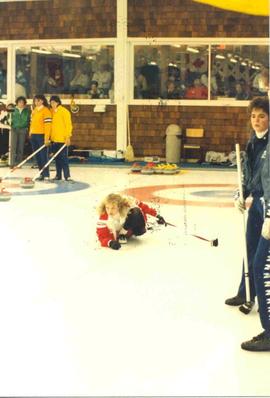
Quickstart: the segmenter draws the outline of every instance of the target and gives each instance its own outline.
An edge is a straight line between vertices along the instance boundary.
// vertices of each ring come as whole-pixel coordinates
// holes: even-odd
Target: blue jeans
[[[261,235],[256,253],[253,266],[254,270],[254,275],[255,285],[259,307],[259,311],[261,323],[263,328],[266,332],[269,338],[270,336],[270,240],[266,240]]]
[[[251,301],[254,301],[256,294],[255,286],[254,281],[254,260],[260,240],[262,227],[264,219],[264,210],[263,205],[259,197],[254,197],[251,206],[248,212],[248,215],[246,231],[247,249],[248,261],[249,273],[250,287],[250,291]],[[237,296],[246,297],[244,270],[243,266],[242,276]]]
[[[48,148],[46,147],[41,150],[41,151],[37,153],[36,158],[39,170],[41,170],[45,165],[48,161]],[[31,143],[33,151],[34,152],[44,144],[44,134],[32,134],[31,137]],[[45,168],[41,175],[44,177],[49,177],[49,167]]]
[[[70,177],[70,173],[68,161],[68,147],[65,147],[57,156],[55,160],[56,166],[56,177],[59,179],[63,178],[62,177],[62,172],[63,170],[64,178],[66,179]],[[54,154],[65,144],[63,143],[54,142],[52,146],[52,150]]]

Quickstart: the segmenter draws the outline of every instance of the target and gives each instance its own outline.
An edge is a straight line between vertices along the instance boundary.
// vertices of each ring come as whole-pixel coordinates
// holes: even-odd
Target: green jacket
[[[30,119],[30,113],[28,108],[24,108],[21,113],[17,107],[16,107],[12,115],[11,127],[16,129],[23,128],[27,128],[29,127]]]

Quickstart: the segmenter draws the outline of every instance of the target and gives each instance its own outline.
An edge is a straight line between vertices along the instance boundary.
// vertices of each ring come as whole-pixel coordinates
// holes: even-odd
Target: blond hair
[[[131,206],[129,199],[118,194],[112,194],[114,193],[107,195],[100,204],[97,210],[98,210],[98,214],[101,215],[106,213],[106,205],[110,203],[111,204],[116,204],[119,210],[119,213],[121,217],[126,216]]]

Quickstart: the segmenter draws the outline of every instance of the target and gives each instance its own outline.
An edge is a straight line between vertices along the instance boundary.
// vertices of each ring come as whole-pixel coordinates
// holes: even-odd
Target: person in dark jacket
[[[11,127],[10,124],[10,115],[8,112],[6,105],[2,102],[0,102],[0,161],[6,164],[7,164],[9,145],[9,135]]]
[[[266,156],[266,150],[269,134],[268,130],[269,126],[269,107],[268,98],[259,97],[251,101],[249,108],[250,120],[253,132],[251,139],[248,142],[246,149],[246,154],[243,166],[243,189],[244,201],[236,196],[235,204],[239,211],[244,212],[245,208],[245,200],[251,195],[252,201],[248,214],[246,233],[249,273],[251,302],[255,302],[256,290],[254,282],[254,259],[257,251],[263,225],[264,221],[264,207],[261,198],[264,194],[264,189],[262,183],[262,172]],[[240,285],[236,296],[226,300],[225,304],[233,306],[240,306],[246,302],[245,281],[244,271],[243,269]]]
[[[254,268],[254,279],[258,302],[260,319],[263,330],[259,335],[247,341],[242,343],[241,348],[250,351],[270,351],[270,139],[268,135],[268,143],[265,155],[265,159],[262,171],[262,183],[264,194],[263,198],[264,202],[265,217],[259,242],[254,260],[253,270]]]
[[[26,97],[21,96],[16,99],[16,106],[12,115],[11,130],[11,147],[10,166],[13,167],[19,164],[23,159],[24,147],[29,127],[30,119],[30,112],[26,105],[27,105]]]

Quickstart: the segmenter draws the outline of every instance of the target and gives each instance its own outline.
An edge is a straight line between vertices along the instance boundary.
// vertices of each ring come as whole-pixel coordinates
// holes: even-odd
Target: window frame
[[[129,71],[128,102],[131,105],[147,105],[151,106],[155,105],[164,106],[210,106],[243,107],[247,107],[250,101],[248,100],[235,100],[234,98],[228,99],[211,99],[210,92],[210,84],[208,84],[208,100],[194,99],[190,100],[184,99],[175,100],[167,99],[136,99],[133,97],[134,89],[134,79],[135,61],[134,56],[135,50],[135,46],[155,46],[179,44],[182,45],[186,44],[199,45],[204,45],[208,46],[208,82],[210,82],[211,76],[211,46],[214,45],[224,44],[229,45],[242,45],[249,46],[264,45],[269,47],[269,43],[267,38],[133,38],[129,37],[128,40],[130,51],[129,57],[131,61]]]
[[[90,44],[94,45],[113,46],[114,48],[114,77],[116,64],[115,59],[115,52],[116,38],[92,38],[90,39],[53,39],[31,40],[18,40],[0,41],[0,48],[7,48],[8,52],[7,82],[7,99],[3,99],[3,103],[7,103],[15,101],[15,94],[16,72],[16,49],[22,46],[27,47],[54,45],[56,46],[65,44],[70,46],[71,45],[85,45]],[[75,100],[76,104],[81,105],[115,105],[115,98],[112,102],[111,99],[104,99],[76,98],[75,94]],[[71,99],[68,98],[64,99],[63,97],[62,103],[65,105],[70,105]],[[27,98],[27,102],[31,104],[34,98]],[[61,97],[61,94],[58,95]]]
[[[9,50],[8,46],[1,42],[0,43],[0,48],[2,49],[6,49],[7,51],[7,68],[6,85],[7,91],[5,95],[6,95],[7,98],[0,98],[0,102],[2,102],[6,104],[8,101],[9,95],[9,91],[11,87],[9,80],[10,75],[9,72],[10,58]]]

